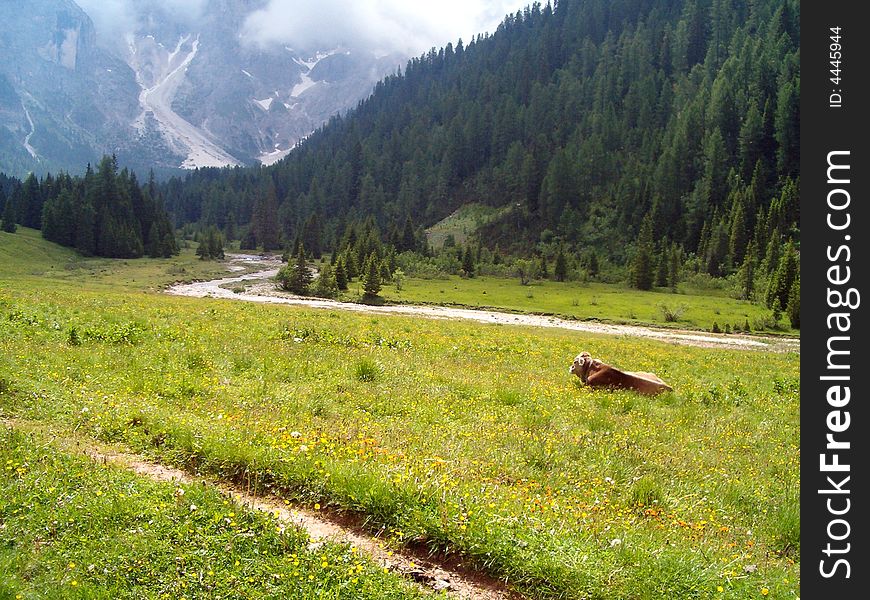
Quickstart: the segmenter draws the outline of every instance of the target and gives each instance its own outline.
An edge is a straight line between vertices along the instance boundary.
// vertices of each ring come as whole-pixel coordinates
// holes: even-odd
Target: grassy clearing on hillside
[[[158,458],[299,500],[363,514],[371,527],[386,527],[396,543],[418,543],[464,555],[536,598],[793,598],[799,595],[799,359],[797,355],[694,348],[633,339],[455,322],[383,317],[144,294],[98,284],[26,277],[11,280],[0,272],[0,413],[58,423],[106,440],[117,441]],[[656,372],[677,391],[655,398],[583,388],[566,371],[571,360],[581,349],[623,368]]]
[[[446,239],[451,235],[456,245],[464,245],[469,237],[481,227],[504,213],[508,209],[491,207],[483,204],[470,203],[464,205],[447,217],[426,230],[428,243],[434,248],[439,248],[443,247]]]
[[[424,598],[396,576],[387,574],[346,545],[324,544],[315,551],[308,551],[308,536],[297,529],[284,527],[271,516],[239,506],[212,489],[202,485],[155,483],[115,467],[96,464],[85,457],[69,455],[43,436],[30,435],[9,429],[0,433],[0,598],[195,598],[394,599]]]
[[[690,290],[677,294],[666,292],[642,291],[614,284],[542,281],[523,286],[516,277],[511,279],[484,276],[471,278],[452,276],[448,279],[428,279],[408,278],[403,281],[401,290],[397,291],[394,285],[385,285],[380,293],[387,301],[415,304],[450,304],[478,308],[495,308],[530,313],[541,313],[577,319],[596,319],[617,323],[646,324],[664,327],[710,330],[715,322],[723,331],[726,325],[743,327],[748,320],[753,331],[771,332],[761,322],[771,314],[765,307],[743,300],[737,300],[724,295],[701,294]],[[784,318],[779,324],[784,328],[776,333],[800,334],[789,327],[788,320]],[[665,318],[665,310],[680,313],[676,321],[670,321]]]

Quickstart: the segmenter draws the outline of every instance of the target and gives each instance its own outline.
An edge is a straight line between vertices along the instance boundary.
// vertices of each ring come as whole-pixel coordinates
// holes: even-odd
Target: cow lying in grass
[[[667,384],[654,374],[642,372],[625,372],[604,363],[598,359],[593,359],[588,352],[583,352],[575,358],[568,372],[577,375],[584,384],[594,387],[605,387],[623,389],[631,389],[643,394],[654,395],[667,391],[673,391],[672,387]]]

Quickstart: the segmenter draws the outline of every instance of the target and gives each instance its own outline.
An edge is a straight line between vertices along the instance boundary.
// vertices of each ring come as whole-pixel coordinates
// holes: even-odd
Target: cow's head
[[[577,375],[585,385],[589,371],[592,366],[593,360],[588,352],[581,352],[574,360],[569,370],[570,373]]]

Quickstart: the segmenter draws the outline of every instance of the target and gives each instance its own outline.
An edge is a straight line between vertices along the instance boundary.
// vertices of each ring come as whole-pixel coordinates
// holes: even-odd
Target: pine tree
[[[751,300],[754,294],[755,264],[755,256],[756,252],[754,240],[747,249],[743,263],[740,268],[738,274],[738,278],[742,299]]]
[[[2,231],[9,233],[15,233],[17,228],[14,208],[12,198],[10,197],[5,199],[4,208],[2,215]],[[3,192],[0,188],[0,200],[3,200]]]
[[[567,275],[567,261],[564,252],[564,248],[560,246],[555,260],[554,271],[554,278],[559,282],[565,282]]]
[[[668,282],[669,266],[667,246],[664,246],[658,258],[657,265],[655,286],[659,287],[668,287]]]
[[[334,274],[337,289],[341,291],[346,291],[348,288],[348,279],[344,258],[339,258],[336,263]]]
[[[359,268],[358,268],[354,253],[351,248],[347,248],[342,258],[347,276],[349,282],[360,275]]]
[[[668,277],[668,284],[670,287],[672,292],[676,293],[680,278],[681,262],[681,257],[682,253],[680,247],[675,244],[674,243],[669,254]]]
[[[278,281],[282,288],[296,295],[307,295],[310,290],[310,285],[312,281],[312,276],[306,260],[304,245],[300,244],[298,252],[294,263],[285,265],[279,272],[277,276]]]
[[[652,220],[649,214],[644,219],[639,233],[635,255],[632,264],[632,285],[638,289],[643,290],[651,290],[654,279],[653,257],[654,253],[652,224]]]
[[[379,267],[379,261],[376,254],[372,253],[369,257],[366,262],[363,280],[364,297],[371,298],[377,297],[381,289],[381,281]]]
[[[593,248],[590,253],[588,257],[587,264],[587,272],[591,278],[595,278],[599,273],[599,260],[597,251]]]
[[[538,267],[538,273],[540,278],[545,279],[549,279],[549,270],[548,263],[546,259],[546,256],[542,254],[540,260]]]
[[[789,295],[788,305],[786,309],[792,328],[796,329],[800,329],[800,277],[798,276],[792,285]]]
[[[781,311],[783,306],[787,305],[791,288],[795,280],[799,275],[799,267],[797,254],[792,242],[788,242],[784,252],[781,257],[777,268],[770,280],[766,300],[769,307],[773,308],[775,302],[777,302]]]
[[[321,267],[320,272],[315,284],[314,295],[323,298],[335,298],[338,292],[338,288],[335,276],[333,270],[330,265],[326,264]]]
[[[217,260],[222,260],[225,258],[224,249],[224,242],[223,237],[219,231],[213,226],[210,230],[210,234],[208,242],[209,247],[208,250],[210,257]]]
[[[225,227],[225,238],[228,242],[236,239],[238,235],[238,228],[234,212],[230,212]]]
[[[462,270],[464,275],[469,278],[474,277],[475,272],[475,268],[474,257],[472,253],[471,246],[467,245],[465,248],[462,258]]]
[[[278,205],[275,187],[270,183],[266,188],[257,198],[252,217],[252,227],[258,245],[262,246],[264,252],[270,252],[280,247],[280,229],[278,213]]]
[[[158,226],[156,222],[151,224],[148,237],[148,247],[147,252],[149,257],[154,258],[158,258],[163,255],[162,246]]]

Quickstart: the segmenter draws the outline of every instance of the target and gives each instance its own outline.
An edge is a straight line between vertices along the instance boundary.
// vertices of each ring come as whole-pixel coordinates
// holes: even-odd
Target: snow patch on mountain
[[[279,161],[288,155],[292,150],[292,148],[283,149],[277,148],[273,152],[259,154],[258,159],[263,165],[268,166],[273,164]]]

